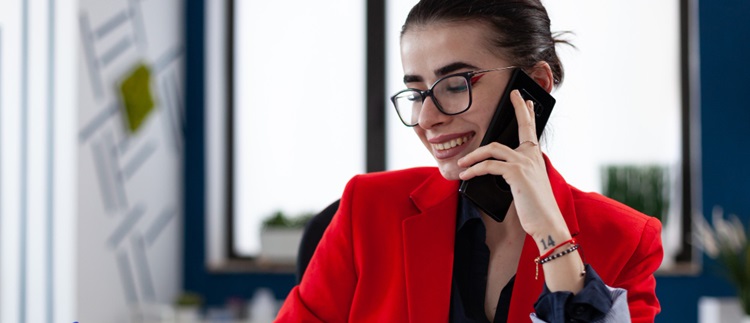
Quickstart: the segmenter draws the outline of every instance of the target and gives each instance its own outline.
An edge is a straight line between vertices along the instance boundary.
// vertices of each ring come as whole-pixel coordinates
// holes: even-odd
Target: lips
[[[434,156],[438,159],[445,159],[453,157],[461,153],[467,146],[466,144],[472,140],[475,134],[474,132],[467,132],[469,133],[446,135],[435,137],[429,140],[432,148]]]

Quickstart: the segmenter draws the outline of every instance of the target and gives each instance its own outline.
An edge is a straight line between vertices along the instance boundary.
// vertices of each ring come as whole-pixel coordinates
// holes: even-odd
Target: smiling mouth
[[[460,146],[468,142],[473,136],[474,135],[469,135],[457,138],[441,143],[432,144],[432,147],[438,151],[441,151],[446,150]]]

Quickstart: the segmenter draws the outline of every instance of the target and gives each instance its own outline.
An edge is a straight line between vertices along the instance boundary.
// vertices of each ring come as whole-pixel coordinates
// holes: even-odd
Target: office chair
[[[311,219],[305,226],[298,250],[296,270],[297,277],[297,283],[299,284],[313,254],[327,227],[330,223],[339,206],[340,200],[337,200]]]

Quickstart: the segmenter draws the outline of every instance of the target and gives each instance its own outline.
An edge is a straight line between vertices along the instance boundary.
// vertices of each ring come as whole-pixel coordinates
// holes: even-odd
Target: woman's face
[[[491,51],[485,35],[487,27],[480,23],[435,23],[417,26],[410,26],[401,38],[401,55],[406,87],[426,90],[442,76],[460,72],[506,67],[510,64]],[[458,174],[464,169],[457,166],[457,160],[478,148],[510,76],[510,69],[482,74],[472,85],[472,104],[468,111],[458,115],[448,116],[438,110],[431,98],[425,99],[418,121],[414,129],[419,138],[434,157],[443,176],[450,180],[459,180]]]

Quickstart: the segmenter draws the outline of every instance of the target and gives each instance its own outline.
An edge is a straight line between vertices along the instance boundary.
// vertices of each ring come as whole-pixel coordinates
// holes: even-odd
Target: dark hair
[[[550,20],[546,10],[539,0],[422,0],[411,9],[402,30],[402,36],[411,26],[442,22],[462,22],[467,21],[485,23],[493,33],[489,40],[493,46],[503,50],[504,58],[509,60],[513,65],[528,69],[540,61],[545,61],[550,65],[556,86],[562,82],[564,75],[563,67],[554,47],[558,43],[570,44],[568,41],[558,39],[558,35],[550,32]]]

